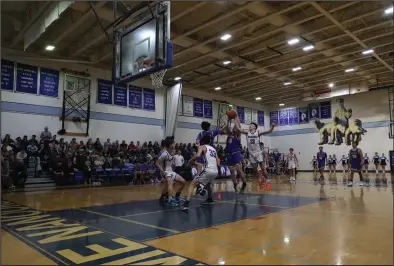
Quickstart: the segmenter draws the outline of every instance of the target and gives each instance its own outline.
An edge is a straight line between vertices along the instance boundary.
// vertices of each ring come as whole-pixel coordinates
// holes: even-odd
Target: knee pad
[[[207,192],[206,186],[203,184],[199,182],[196,186],[196,193],[197,195],[204,196]]]

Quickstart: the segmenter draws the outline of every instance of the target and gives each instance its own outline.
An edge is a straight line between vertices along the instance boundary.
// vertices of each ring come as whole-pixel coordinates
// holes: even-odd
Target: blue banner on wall
[[[142,88],[131,86],[129,86],[129,107],[133,108],[142,109]]]
[[[293,108],[292,109],[288,109],[289,115],[289,123],[290,125],[294,125],[299,123],[298,110],[299,109]]]
[[[283,110],[279,110],[279,124],[280,126],[284,126],[289,124],[289,110],[287,109],[281,109]]]
[[[309,104],[309,117],[311,120],[315,119],[319,119],[320,117],[319,104],[317,103],[318,104],[314,103],[316,104]]]
[[[144,106],[143,108],[144,110],[155,111],[155,90],[151,89],[144,88],[143,90],[144,100]]]
[[[258,111],[258,125],[264,126],[264,112],[262,111]]]
[[[332,117],[331,114],[331,102],[321,102],[320,105],[320,118],[323,119],[328,119]]]
[[[2,58],[1,63],[1,89],[4,90],[13,91],[14,85],[14,63],[13,61],[3,60]]]
[[[308,107],[302,107],[298,109],[299,113],[299,122],[300,124],[304,124],[309,123]]]
[[[103,104],[112,104],[112,82],[110,81],[98,79],[97,82],[98,86],[97,95],[97,102]]]
[[[37,94],[38,86],[37,88],[38,74],[38,68],[34,66],[27,65],[18,63],[17,66],[16,91],[26,93],[33,94]]]
[[[237,111],[240,122],[241,123],[245,123],[245,114],[244,107],[238,106],[237,107]]]
[[[208,100],[204,100],[203,105],[204,103],[204,118],[212,119],[213,118],[212,105],[212,101]]]
[[[114,86],[114,105],[122,106],[123,107],[127,107],[127,88],[121,87]]]
[[[204,116],[203,111],[203,100],[198,98],[194,98],[193,101],[193,116],[198,117],[202,117]]]
[[[59,71],[54,70],[45,68],[40,68],[40,85],[39,94],[42,95],[53,97],[58,97],[59,79]]]
[[[271,124],[279,125],[278,116],[278,111],[274,111],[270,112],[270,124],[273,125]]]

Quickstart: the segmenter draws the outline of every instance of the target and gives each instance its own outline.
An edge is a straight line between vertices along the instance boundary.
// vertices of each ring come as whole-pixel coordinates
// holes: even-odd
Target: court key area
[[[337,264],[392,264],[393,231],[392,202],[392,188],[348,188],[341,185],[316,185],[306,180],[295,184],[273,182],[271,191],[260,190],[255,182],[248,182],[247,194],[238,195],[231,191],[231,183],[227,181],[217,182],[214,194],[215,204],[203,206],[201,197],[193,196],[191,209],[186,211],[160,204],[156,196],[160,191],[160,185],[132,187],[117,187],[74,189],[8,194],[2,196],[2,265],[24,264],[57,265],[73,264],[102,265],[121,265],[125,264],[146,265],[162,264],[166,265],[227,264]],[[24,256],[10,251],[17,247]]]

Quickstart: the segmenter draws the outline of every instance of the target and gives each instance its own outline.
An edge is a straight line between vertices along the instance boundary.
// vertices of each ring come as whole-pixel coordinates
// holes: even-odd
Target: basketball
[[[234,119],[235,118],[237,114],[235,110],[233,109],[231,109],[227,111],[227,115],[230,119]]]

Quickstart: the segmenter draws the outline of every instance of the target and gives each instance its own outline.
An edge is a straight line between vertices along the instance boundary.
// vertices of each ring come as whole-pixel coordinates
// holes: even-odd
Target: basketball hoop
[[[152,80],[152,86],[155,88],[161,88],[163,85],[163,79],[167,70],[165,69],[158,71],[154,73],[150,74],[150,76]]]

